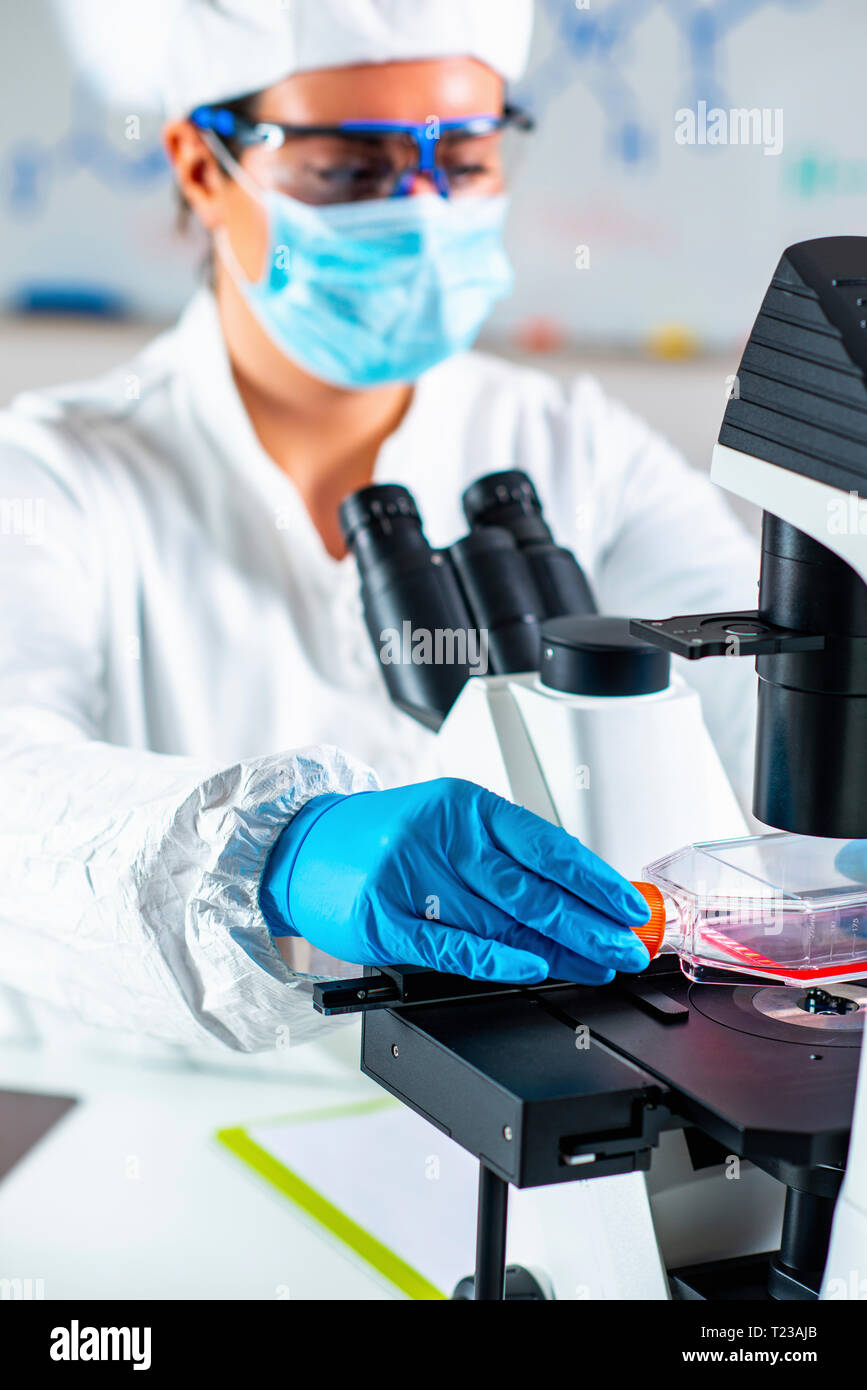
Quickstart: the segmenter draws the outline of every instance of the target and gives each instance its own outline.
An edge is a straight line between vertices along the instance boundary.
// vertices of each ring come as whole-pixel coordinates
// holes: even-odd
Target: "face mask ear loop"
[[[206,130],[199,133],[225,173],[235,181],[252,198],[264,208],[263,190],[234,158],[219,138],[212,131]],[[252,283],[240,264],[225,228],[221,226],[214,231],[214,246],[228,273],[239,289]]]
[[[237,161],[219,138],[211,130],[203,130],[199,132],[203,141],[209,148],[223,170],[253,198],[261,204],[266,190],[259,185]]]

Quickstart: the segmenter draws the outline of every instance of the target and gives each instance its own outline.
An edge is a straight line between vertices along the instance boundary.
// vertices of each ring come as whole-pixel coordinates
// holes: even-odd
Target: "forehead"
[[[503,81],[491,68],[473,58],[453,58],[323,69],[293,75],[263,92],[258,103],[257,118],[292,124],[333,124],[349,120],[389,120],[422,123],[434,115],[444,120],[501,110],[504,97]]]

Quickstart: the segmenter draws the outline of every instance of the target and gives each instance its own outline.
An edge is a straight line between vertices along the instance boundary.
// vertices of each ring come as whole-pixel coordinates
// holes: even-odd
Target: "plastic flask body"
[[[645,881],[637,884],[651,906],[651,921],[637,930],[652,956],[667,948],[677,952],[683,972],[693,981],[704,983],[731,983],[734,974],[790,985],[822,986],[867,977],[867,884],[851,880],[837,868],[837,857],[845,842],[814,840],[792,835],[769,835],[693,845],[646,867]]]

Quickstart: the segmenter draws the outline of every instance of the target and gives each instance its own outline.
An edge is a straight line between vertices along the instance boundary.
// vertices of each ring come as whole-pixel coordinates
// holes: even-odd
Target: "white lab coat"
[[[207,1034],[240,1051],[268,1050],[326,1027],[311,1006],[309,976],[287,969],[257,908],[258,881],[268,852],[293,810],[321,790],[354,790],[418,778],[434,737],[390,705],[362,619],[354,561],[329,558],[291,481],[266,457],[233,384],[212,295],[202,291],[179,322],[127,365],[89,384],[25,395],[0,417],[0,568],[4,615],[0,630],[0,982],[99,1025],[189,1044]],[[445,545],[464,532],[459,499],[468,482],[495,469],[524,468],[535,481],[557,540],[574,548],[607,612],[651,616],[754,605],[758,553],[715,489],[654,434],[584,377],[567,390],[542,373],[472,352],[449,361],[422,377],[408,415],[380,452],[374,479],[406,484],[416,495],[431,543]],[[750,777],[754,675],[751,662],[698,663],[686,673],[702,690],[707,720],[734,782],[744,792]]]

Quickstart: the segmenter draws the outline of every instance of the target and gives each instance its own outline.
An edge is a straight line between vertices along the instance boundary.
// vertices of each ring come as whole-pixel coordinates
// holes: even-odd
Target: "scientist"
[[[197,293],[176,327],[99,381],[21,396],[0,423],[0,495],[8,507],[29,505],[40,526],[0,539],[4,617],[0,630],[0,981],[95,1023],[186,1043],[206,1033],[241,1051],[266,1050],[326,1026],[311,1008],[309,978],[361,963],[414,962],[484,979],[603,981],[648,959],[629,928],[648,913],[634,889],[565,832],[465,781],[420,778],[434,737],[391,707],[361,617],[355,568],[341,543],[336,510],[347,493],[374,480],[406,484],[417,496],[435,545],[455,538],[461,491],[483,473],[514,468],[530,471],[561,543],[575,549],[607,611],[652,613],[750,606],[756,568],[753,547],[707,481],[588,378],[562,388],[544,374],[468,351],[488,311],[511,284],[502,242],[507,139],[528,137],[508,95],[525,62],[533,16],[529,0],[186,0],[166,64],[166,147],[182,197],[211,239],[210,286]],[[734,781],[743,787],[750,742],[751,672],[737,662],[696,675],[709,724]]]

